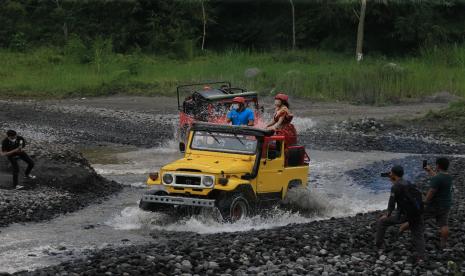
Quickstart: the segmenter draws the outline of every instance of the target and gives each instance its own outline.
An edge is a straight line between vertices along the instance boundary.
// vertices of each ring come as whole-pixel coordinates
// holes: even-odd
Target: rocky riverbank
[[[25,186],[27,190],[9,190],[12,181],[11,176],[11,169],[7,160],[3,157],[0,163],[0,211],[0,226],[5,226],[9,224],[19,222],[38,221],[51,218],[56,215],[74,211],[97,201],[101,201],[107,196],[120,190],[121,186],[115,182],[109,181],[98,175],[83,156],[68,146],[41,141],[30,140],[26,149],[36,164],[32,173],[38,177],[34,180],[21,180],[21,184]],[[24,172],[24,164],[20,169]]]
[[[448,249],[442,251],[437,248],[438,241],[437,228],[433,221],[428,221],[425,234],[428,254],[427,260],[419,264],[412,263],[410,256],[410,243],[409,234],[397,235],[397,228],[393,227],[387,234],[387,248],[383,251],[377,251],[373,245],[374,223],[380,212],[373,212],[350,217],[333,219],[258,231],[227,233],[211,235],[202,235],[191,233],[177,233],[153,232],[153,238],[163,236],[166,240],[162,243],[156,243],[149,245],[96,251],[91,258],[64,263],[60,265],[29,272],[21,272],[16,275],[51,275],[65,273],[69,275],[97,274],[114,275],[215,275],[219,274],[226,275],[408,275],[446,275],[465,270],[465,204],[465,175],[462,169],[465,165],[465,159],[453,159],[451,171],[455,181],[454,202],[450,218],[451,235]]]
[[[28,102],[6,101],[0,100],[0,117],[5,124],[12,128],[21,130],[25,133],[50,141],[76,145],[94,145],[112,143],[146,147],[152,147],[160,145],[161,141],[172,138],[176,121],[173,115],[162,115],[152,113],[113,109],[100,107],[90,107],[78,105],[63,105],[32,101]]]
[[[310,129],[301,135],[300,142],[306,145],[311,149],[327,150],[368,151],[380,151],[423,154],[460,154],[465,152],[465,144],[455,136],[455,129],[449,133],[445,133],[441,135],[435,132],[428,132],[423,129],[421,121],[408,121],[395,122],[391,120],[384,120],[368,118],[354,120],[346,120],[335,123],[330,123],[321,125],[317,128]]]

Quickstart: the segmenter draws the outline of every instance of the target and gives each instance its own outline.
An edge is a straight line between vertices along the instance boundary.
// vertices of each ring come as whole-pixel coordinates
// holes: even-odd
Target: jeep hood
[[[189,156],[191,157],[184,158],[171,163],[161,168],[165,171],[197,171],[205,173],[220,174],[222,171],[226,174],[238,174],[247,173],[252,171],[255,160],[255,156],[247,158],[230,158],[210,156]]]

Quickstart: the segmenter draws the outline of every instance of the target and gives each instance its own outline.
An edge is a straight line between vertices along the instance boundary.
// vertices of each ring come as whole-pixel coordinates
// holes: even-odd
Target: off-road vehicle
[[[257,92],[249,91],[243,88],[232,87],[230,82],[209,82],[205,83],[199,83],[182,85],[177,87],[177,92],[178,106],[180,121],[178,136],[179,141],[186,143],[189,130],[194,122],[226,123],[226,115],[230,109],[233,98],[240,96],[244,98],[246,102],[246,106],[254,110],[256,121],[261,118],[263,111],[263,107],[259,105]]]
[[[160,172],[151,173],[147,181],[149,191],[143,195],[139,205],[141,209],[152,211],[172,211],[176,209],[206,207],[218,208],[224,220],[235,221],[253,213],[262,207],[281,202],[286,196],[288,190],[299,186],[306,187],[309,170],[309,158],[303,146],[285,144],[285,136],[275,136],[273,131],[243,126],[218,125],[205,123],[194,123],[190,131],[187,145],[180,143],[180,149],[185,153],[184,157],[161,168]]]

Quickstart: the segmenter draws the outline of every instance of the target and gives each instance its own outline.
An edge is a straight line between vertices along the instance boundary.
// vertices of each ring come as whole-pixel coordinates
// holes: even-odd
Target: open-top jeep
[[[149,190],[143,196],[139,205],[141,209],[152,211],[164,211],[188,208],[192,210],[198,207],[217,207],[224,220],[235,221],[253,213],[259,208],[277,203],[284,199],[289,189],[301,186],[306,187],[309,170],[309,159],[303,146],[285,144],[285,137],[276,135],[271,131],[251,127],[239,126],[219,125],[204,123],[194,123],[190,131],[187,145],[180,144],[181,150],[185,152],[184,157],[161,168],[160,172],[150,174],[147,182]]]
[[[246,102],[246,106],[254,110],[256,121],[260,119],[263,109],[258,102],[258,96],[257,92],[248,91],[243,88],[232,87],[230,82],[211,82],[207,83],[201,83],[181,85],[177,87],[178,109],[180,113],[179,141],[186,142],[189,129],[194,122],[226,123],[226,115],[230,108],[233,98],[240,96],[244,98]]]

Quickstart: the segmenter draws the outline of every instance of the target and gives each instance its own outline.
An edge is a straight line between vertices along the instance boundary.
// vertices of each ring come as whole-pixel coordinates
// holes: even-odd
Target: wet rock
[[[254,78],[260,74],[261,72],[262,71],[258,68],[254,67],[255,68],[249,68],[244,71],[244,76],[247,78]]]
[[[192,265],[190,261],[188,260],[183,260],[181,263],[181,267],[180,267],[182,271],[187,272],[191,271],[192,269]]]

